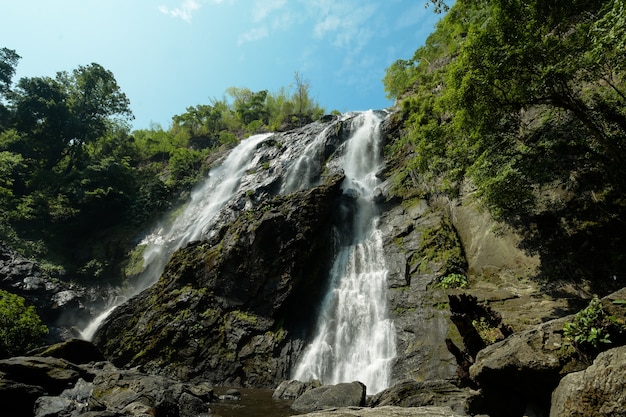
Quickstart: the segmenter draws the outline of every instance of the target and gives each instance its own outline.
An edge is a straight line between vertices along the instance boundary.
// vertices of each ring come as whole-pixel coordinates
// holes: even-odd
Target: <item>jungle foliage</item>
[[[23,298],[0,289],[0,359],[5,358],[19,354],[23,354],[28,350],[36,346],[40,339],[48,333],[48,328],[42,323],[33,306],[27,306]]]
[[[524,245],[530,252],[540,254],[547,277],[572,279],[587,278],[622,285],[626,270],[626,226],[623,220],[626,213],[626,83],[626,12],[624,0],[457,0],[422,47],[409,59],[398,60],[387,69],[383,82],[388,96],[396,99],[404,121],[403,135],[387,147],[396,173],[396,193],[403,195],[445,195],[454,198],[469,184],[494,216],[517,227],[525,235]],[[433,1],[435,6],[445,3]]]
[[[173,117],[171,126],[166,129],[156,126],[131,132],[132,114],[129,101],[110,71],[95,63],[67,72],[58,72],[55,77],[28,77],[12,82],[20,57],[15,51],[3,47],[0,51],[0,239],[26,256],[42,261],[49,271],[61,273],[72,280],[109,281],[123,277],[121,264],[138,233],[148,227],[155,218],[185,198],[193,185],[207,173],[212,162],[221,154],[251,134],[292,128],[320,117],[324,111],[310,96],[309,83],[296,72],[294,84],[275,93],[232,87],[223,99],[187,108],[185,112]]]

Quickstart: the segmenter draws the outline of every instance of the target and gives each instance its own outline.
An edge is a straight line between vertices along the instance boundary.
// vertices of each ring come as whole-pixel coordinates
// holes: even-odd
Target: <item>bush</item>
[[[608,314],[603,309],[601,300],[596,297],[594,297],[586,308],[578,312],[572,322],[566,322],[563,329],[564,335],[578,350],[586,351],[591,350],[601,350],[602,346],[611,344],[611,337],[624,330],[624,323],[620,323],[616,317]]]
[[[453,273],[445,276],[441,278],[439,282],[439,286],[444,289],[457,288],[468,288],[468,283],[467,276],[463,274]]]
[[[0,358],[13,356],[24,353],[36,346],[40,339],[48,333],[48,328],[42,323],[33,306],[26,306],[24,298],[0,289]]]

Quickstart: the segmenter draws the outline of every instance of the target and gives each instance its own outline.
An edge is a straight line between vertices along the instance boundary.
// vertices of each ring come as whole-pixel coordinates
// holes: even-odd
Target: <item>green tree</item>
[[[9,115],[9,111],[6,107],[4,101],[5,98],[11,90],[12,79],[15,73],[18,61],[21,57],[13,50],[6,48],[0,48],[0,131],[5,129],[8,123]]]
[[[108,130],[113,119],[132,120],[133,116],[130,107],[130,102],[117,83],[112,72],[95,63],[85,66],[80,66],[70,74],[66,72],[58,72],[56,79],[65,87],[68,108],[71,115],[71,140],[79,144],[91,142],[103,136]]]
[[[47,327],[42,323],[33,306],[26,306],[24,298],[0,289],[0,358],[4,358],[17,355],[22,354],[35,347],[48,332]]]
[[[10,91],[11,82],[16,70],[17,64],[21,57],[13,50],[6,48],[0,48],[0,97]]]

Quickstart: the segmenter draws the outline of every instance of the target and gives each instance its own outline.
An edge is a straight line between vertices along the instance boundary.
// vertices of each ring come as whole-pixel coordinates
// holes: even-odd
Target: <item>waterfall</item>
[[[230,152],[222,164],[211,171],[208,178],[201,187],[192,192],[190,201],[183,210],[170,225],[157,227],[139,243],[145,247],[143,253],[143,269],[132,286],[124,297],[118,297],[118,300],[125,300],[147,288],[157,281],[174,251],[192,241],[200,239],[203,233],[207,232],[220,210],[234,195],[239,189],[240,182],[249,169],[254,168],[255,164],[253,157],[259,143],[267,138],[270,134],[262,134],[253,136],[244,140]],[[99,326],[121,302],[113,302],[98,316],[87,325],[80,333],[82,338],[90,341]]]
[[[323,302],[314,338],[305,350],[292,376],[298,380],[320,379],[325,385],[358,380],[366,384],[369,393],[377,393],[390,385],[391,364],[395,356],[395,329],[388,315],[386,298],[387,272],[382,245],[381,233],[378,228],[379,212],[373,201],[374,191],[381,183],[375,175],[382,165],[381,113],[369,112],[350,113],[329,122],[320,122],[290,133],[257,135],[244,140],[232,150],[220,165],[212,170],[204,183],[192,192],[190,202],[181,209],[173,221],[158,226],[139,243],[143,246],[143,270],[128,293],[118,301],[126,300],[158,281],[174,251],[193,241],[206,238],[244,209],[253,208],[266,198],[316,186],[324,172],[344,172],[343,192],[349,197],[338,208],[338,216],[343,219],[334,227],[335,258],[329,274],[330,289]],[[90,339],[98,327],[120,302],[114,302],[82,332],[83,338]]]
[[[391,364],[395,355],[395,327],[388,316],[386,296],[386,270],[381,234],[378,228],[378,214],[372,201],[374,189],[380,183],[375,175],[381,164],[380,119],[372,112],[365,112],[353,121],[360,124],[348,142],[343,161],[343,169],[346,175],[343,187],[345,193],[356,196],[356,204],[347,221],[352,223],[347,227],[338,227],[336,232],[339,249],[331,271],[331,284],[318,319],[316,336],[307,348],[297,366],[293,378],[299,380],[320,379],[325,385],[358,380],[366,385],[369,393],[377,393],[390,385]]]

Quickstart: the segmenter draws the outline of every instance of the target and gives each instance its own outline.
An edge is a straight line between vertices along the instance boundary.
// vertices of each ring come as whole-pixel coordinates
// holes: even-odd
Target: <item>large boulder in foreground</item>
[[[184,380],[200,380],[219,381],[221,385],[273,388],[288,377],[292,366],[317,315],[315,311],[325,293],[332,254],[332,231],[336,206],[342,201],[349,205],[353,200],[343,195],[341,188],[343,176],[337,175],[328,179],[325,185],[263,202],[261,207],[242,213],[232,222],[207,241],[193,243],[175,253],[158,282],[114,311],[95,336],[94,342],[113,363],[120,367],[140,366],[143,371]]]
[[[186,384],[170,378],[142,373],[135,370],[120,370],[109,362],[83,362],[88,357],[79,355],[78,359],[84,363],[78,364],[62,358],[34,356],[16,357],[0,360],[0,402],[12,417],[51,417],[84,416],[97,417],[122,416],[162,416],[193,417],[209,413],[209,404],[216,399],[211,385],[206,382],[195,384]],[[44,354],[66,352],[69,346],[73,349],[83,346],[87,353],[95,351],[95,347],[89,347],[88,342],[80,343],[65,343],[50,347]]]
[[[526,410],[533,409],[542,412],[550,409],[551,394],[558,385],[564,375],[584,369],[588,365],[574,349],[568,348],[569,343],[564,336],[564,324],[573,320],[576,315],[571,315],[544,323],[522,332],[515,333],[502,341],[488,346],[479,352],[474,363],[470,369],[470,376],[480,387],[482,396],[473,405],[475,411],[486,413],[493,417],[504,416],[511,417],[522,416]],[[606,296],[601,300],[606,311],[612,310],[610,314],[623,317],[626,309],[619,301],[626,299],[626,288]]]
[[[572,373],[564,377],[552,395],[552,403],[549,417],[615,417],[626,416],[626,345],[602,353],[596,358],[592,365],[583,371]]]
[[[349,383],[342,383],[335,385],[326,385],[307,391],[295,400],[291,408],[300,412],[308,412],[326,409],[336,407],[349,407],[351,406],[360,407],[365,405],[366,393],[366,386],[360,382],[357,381]]]
[[[302,415],[299,417],[390,417],[462,417],[466,414],[458,414],[447,407],[434,407],[430,406],[424,407],[413,407],[409,408],[390,406],[385,406],[374,408],[348,407],[336,408]]]
[[[448,407],[456,412],[464,413],[467,401],[474,393],[468,388],[461,388],[449,380],[440,380],[418,381],[409,379],[401,381],[389,388],[371,397],[367,404],[372,407],[396,406],[403,407],[423,407],[427,406]]]

